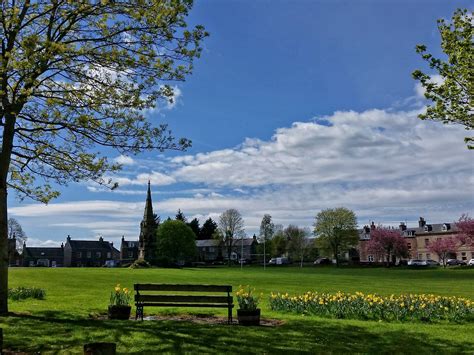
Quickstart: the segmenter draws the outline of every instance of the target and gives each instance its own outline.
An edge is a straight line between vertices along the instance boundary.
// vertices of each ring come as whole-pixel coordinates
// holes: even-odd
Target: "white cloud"
[[[132,165],[135,163],[134,159],[128,156],[122,155],[120,155],[114,159],[114,163],[115,162],[122,165]]]
[[[134,178],[122,177],[118,176],[114,177],[110,177],[114,181],[119,183],[119,187],[124,186],[130,185],[141,186],[147,185],[148,181],[153,185],[158,186],[169,185],[174,183],[177,181],[172,177],[156,171],[151,171],[151,173],[142,173],[138,175]]]

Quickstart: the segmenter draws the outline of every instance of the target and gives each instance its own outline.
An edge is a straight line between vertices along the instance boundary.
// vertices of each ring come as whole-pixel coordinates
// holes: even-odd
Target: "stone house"
[[[124,236],[122,236],[121,244],[120,249],[120,261],[122,265],[125,264],[132,263],[139,258],[139,241],[126,241]]]
[[[223,260],[223,255],[222,244],[220,240],[214,239],[209,239],[205,240],[196,240],[197,256],[197,261],[204,262],[211,262],[219,260]]]
[[[30,266],[32,267],[36,266],[51,267],[59,267],[64,266],[64,246],[58,247],[27,247],[25,242],[24,244],[21,257],[22,261],[22,265],[26,267]]]
[[[104,241],[101,236],[98,241],[84,240],[73,240],[68,235],[66,243],[64,246],[64,266],[83,267],[100,267],[106,265],[106,262],[118,262],[120,258],[120,252],[114,247],[112,242]]]

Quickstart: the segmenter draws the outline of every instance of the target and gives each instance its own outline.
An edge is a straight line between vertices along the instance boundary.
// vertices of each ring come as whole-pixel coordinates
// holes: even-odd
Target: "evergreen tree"
[[[204,240],[209,239],[213,239],[214,237],[215,232],[217,231],[218,227],[217,223],[210,217],[204,222],[199,234],[199,239]]]
[[[195,218],[188,223],[187,224],[193,231],[195,235],[195,238],[198,239],[198,237],[200,234],[200,224],[198,219],[196,218]]]

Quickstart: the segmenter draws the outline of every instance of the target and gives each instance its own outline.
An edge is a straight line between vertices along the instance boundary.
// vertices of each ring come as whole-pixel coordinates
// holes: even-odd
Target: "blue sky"
[[[275,223],[310,227],[316,214],[323,208],[346,206],[356,211],[360,226],[373,220],[379,223],[394,224],[404,220],[413,225],[420,215],[430,222],[451,222],[465,212],[473,214],[474,181],[472,152],[468,152],[463,142],[466,132],[460,127],[420,121],[415,116],[423,110],[422,92],[409,74],[416,68],[428,69],[414,50],[416,44],[425,43],[432,54],[441,55],[436,19],[449,18],[456,8],[469,6],[469,1],[361,1],[302,1],[197,1],[188,22],[205,25],[211,36],[205,40],[202,57],[196,62],[194,72],[185,83],[177,84],[177,103],[150,113],[152,122],[168,122],[176,136],[184,136],[193,140],[193,147],[185,153],[149,153],[127,158],[109,155],[125,163],[123,172],[115,176],[122,185],[116,192],[107,192],[88,182],[71,185],[46,207],[27,200],[20,202],[10,193],[10,216],[19,219],[30,239],[29,245],[58,244],[69,234],[78,239],[105,237],[116,242],[123,234],[128,239],[137,239],[143,210],[147,179],[151,178],[155,210],[163,218],[174,215],[179,207],[188,218],[198,217],[202,223],[209,215],[215,218],[227,208],[236,208],[243,214],[248,235],[257,232],[263,213],[271,213]]]

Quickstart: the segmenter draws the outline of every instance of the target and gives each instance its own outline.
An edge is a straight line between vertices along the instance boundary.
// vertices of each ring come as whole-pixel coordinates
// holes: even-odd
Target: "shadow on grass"
[[[371,331],[370,327],[364,328],[337,321],[328,322],[316,319],[292,320],[279,327],[243,327],[235,325],[199,324],[183,321],[116,321],[81,318],[64,312],[42,312],[35,315],[15,314],[7,318],[0,318],[0,326],[4,328],[4,347],[11,350],[30,352],[67,352],[80,353],[85,342],[108,341],[117,343],[118,352],[125,353],[169,352],[174,353],[295,353],[340,353],[344,352],[359,353],[411,353],[454,352],[459,353],[472,351],[472,345],[455,341],[448,341],[426,332],[408,332],[390,329],[380,330],[385,324],[375,325],[378,329]]]

